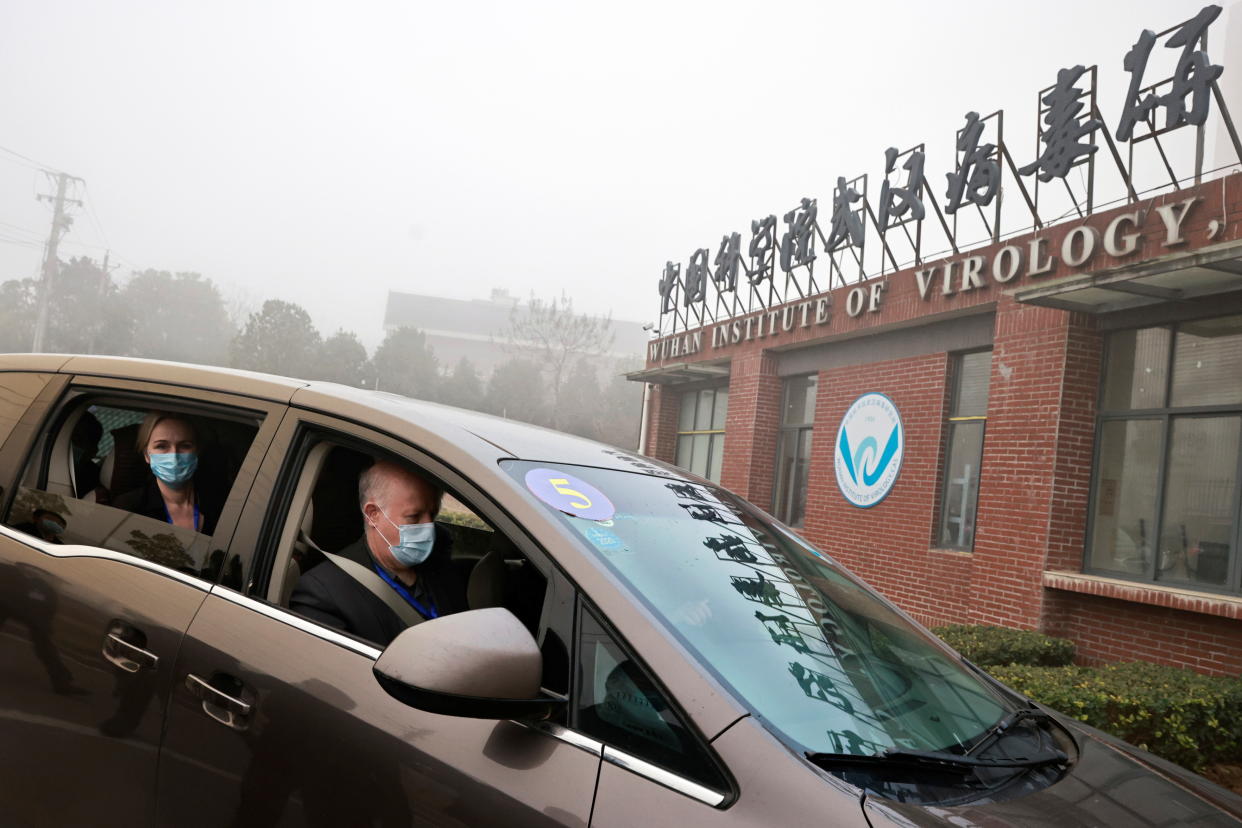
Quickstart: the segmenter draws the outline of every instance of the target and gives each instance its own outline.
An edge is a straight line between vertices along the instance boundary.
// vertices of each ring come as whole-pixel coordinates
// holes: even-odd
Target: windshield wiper
[[[1005,733],[1014,725],[1023,720],[1048,721],[1052,718],[1049,714],[1038,708],[1031,707],[1017,709],[1005,715],[983,734],[979,738],[971,747],[966,750],[967,755],[975,753],[982,747]]]
[[[809,760],[826,769],[851,766],[868,768],[893,767],[911,767],[927,769],[956,770],[973,770],[977,768],[1031,768],[1069,762],[1066,754],[1059,750],[1040,752],[1018,757],[986,759],[939,751],[926,751],[889,749],[880,753],[868,755],[810,752],[806,754]]]

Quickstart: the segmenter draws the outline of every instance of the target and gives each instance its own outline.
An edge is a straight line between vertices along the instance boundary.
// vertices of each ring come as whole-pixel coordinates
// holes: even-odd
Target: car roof
[[[303,380],[229,368],[124,357],[42,354],[0,354],[0,371],[39,371],[146,381],[236,394],[314,409],[368,424],[367,412],[401,420],[422,431],[429,431],[449,440],[458,448],[485,460],[507,457],[605,468],[693,480],[684,470],[621,448],[516,421],[385,392],[360,389],[328,382]]]

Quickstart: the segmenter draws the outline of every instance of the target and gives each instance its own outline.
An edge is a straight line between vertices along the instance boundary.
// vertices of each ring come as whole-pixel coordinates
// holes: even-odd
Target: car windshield
[[[708,485],[645,474],[507,460],[505,469],[571,528],[587,551],[616,575],[745,706],[796,749],[819,753],[872,755],[888,749],[951,750],[975,741],[1015,705],[828,557],[733,494]]]

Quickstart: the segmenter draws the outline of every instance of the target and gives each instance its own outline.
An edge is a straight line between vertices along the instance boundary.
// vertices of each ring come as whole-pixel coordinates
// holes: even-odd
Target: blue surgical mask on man
[[[406,567],[418,566],[427,560],[433,549],[435,534],[435,522],[412,524],[397,524],[381,509],[380,512],[390,524],[397,528],[399,533],[398,544],[389,546],[390,551],[399,564]]]
[[[177,487],[182,486],[192,478],[196,471],[198,461],[197,454],[193,452],[181,453],[155,453],[148,455],[152,472],[159,479],[170,486]]]
[[[40,521],[40,525],[43,531],[47,534],[54,537],[59,536],[65,531],[65,526],[55,520],[45,518]]]

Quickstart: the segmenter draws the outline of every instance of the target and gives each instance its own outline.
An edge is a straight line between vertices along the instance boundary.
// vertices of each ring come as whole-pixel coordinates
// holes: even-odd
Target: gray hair
[[[358,485],[359,507],[361,511],[368,502],[387,503],[389,491],[395,480],[396,474],[405,474],[423,481],[433,491],[435,499],[435,510],[438,514],[443,494],[443,489],[424,476],[415,472],[407,467],[387,460],[378,460],[360,474]]]

